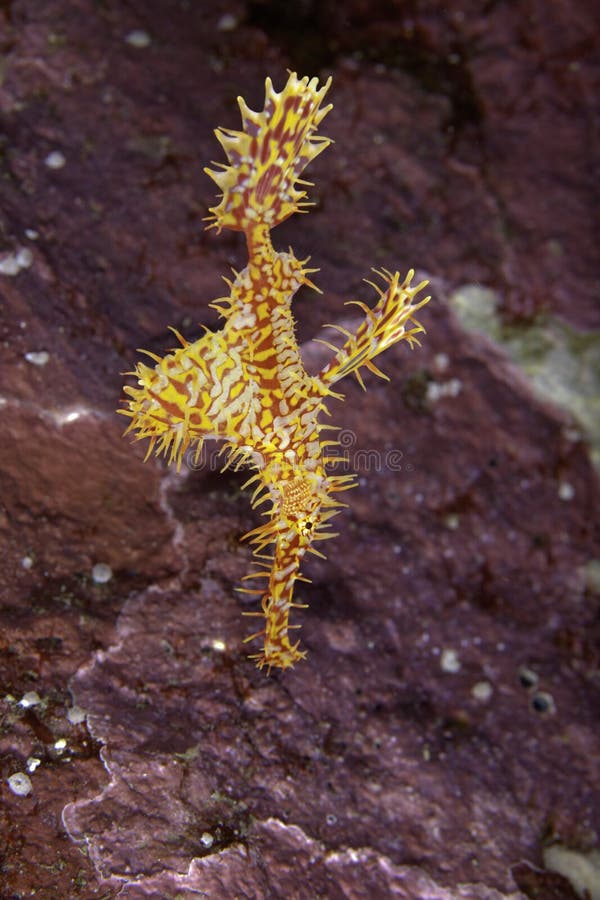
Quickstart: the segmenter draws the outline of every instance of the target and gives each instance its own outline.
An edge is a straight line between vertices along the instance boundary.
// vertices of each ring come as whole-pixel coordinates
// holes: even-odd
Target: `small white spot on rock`
[[[55,751],[61,753],[65,750],[67,746],[67,742],[65,738],[60,738],[55,741],[54,746]]]
[[[50,409],[46,410],[45,415],[52,419],[57,426],[62,427],[76,421],[81,418],[92,414],[91,410],[83,406],[78,406],[74,407],[67,407],[55,409]]]
[[[82,708],[78,706],[73,706],[67,710],[67,714],[66,716],[69,722],[74,725],[81,724],[85,720],[86,716],[86,711]]]
[[[0,259],[0,274],[12,277],[16,276],[21,270],[17,262],[15,255],[7,255]]]
[[[449,365],[450,360],[448,354],[444,353],[439,353],[434,356],[433,363],[435,368],[440,372],[446,371]]]
[[[583,567],[583,574],[586,586],[592,593],[596,594],[600,593],[600,559],[590,559]]]
[[[49,153],[45,158],[44,162],[47,167],[53,170],[58,170],[64,167],[66,163],[66,158],[61,151],[56,150]]]
[[[217,23],[217,31],[228,32],[235,30],[239,24],[239,20],[233,13],[224,13],[219,19]]]
[[[62,417],[62,421],[65,425],[73,422],[80,418],[81,414],[80,410],[71,410],[64,413]]]
[[[33,262],[33,255],[30,249],[21,247],[16,249],[13,253],[3,255],[0,259],[0,274],[12,277],[18,275],[21,270],[29,268]]]
[[[574,498],[575,494],[574,487],[570,483],[566,482],[560,482],[558,490],[558,498],[566,502],[570,501]]]
[[[30,757],[27,759],[26,766],[28,772],[32,773],[38,768],[41,763],[40,759],[36,757]]]
[[[38,239],[40,233],[36,230],[31,228],[27,228],[25,231],[25,235],[28,239],[33,241]]]
[[[32,788],[31,780],[27,774],[22,772],[16,772],[7,779],[9,787],[13,793],[19,796],[26,796],[31,792]]]
[[[444,397],[456,397],[461,393],[462,387],[462,382],[456,377],[444,382],[430,382],[427,387],[427,400],[434,402]]]
[[[200,840],[203,846],[209,849],[213,845],[214,841],[213,835],[208,832],[204,832],[201,836]]]
[[[139,29],[135,29],[128,33],[125,39],[129,45],[138,49],[144,49],[151,45],[151,37],[146,31]]]
[[[104,563],[96,563],[92,569],[92,580],[97,584],[104,584],[112,580],[113,574],[111,567]]]
[[[224,652],[226,649],[226,642],[221,639],[213,639],[211,643],[212,648],[216,651],[220,652]]]
[[[454,674],[460,670],[461,666],[460,660],[456,651],[455,650],[446,648],[442,651],[440,659],[440,666],[442,670],[447,673]]]
[[[17,263],[21,269],[25,269],[30,267],[33,262],[33,254],[31,250],[26,247],[22,247],[17,250],[16,255],[16,259]]]
[[[29,708],[37,705],[42,701],[38,693],[34,691],[29,692],[25,693],[19,702],[19,705],[24,708]]]
[[[25,555],[21,560],[21,565],[23,569],[27,570],[31,569],[34,563],[33,558],[29,555]]]
[[[490,682],[486,681],[481,681],[474,684],[471,691],[473,698],[481,702],[485,702],[489,701],[493,693],[493,688]]]
[[[44,350],[41,351],[31,351],[26,353],[25,356],[26,361],[34,365],[41,367],[45,366],[49,362],[50,356],[48,352]]]

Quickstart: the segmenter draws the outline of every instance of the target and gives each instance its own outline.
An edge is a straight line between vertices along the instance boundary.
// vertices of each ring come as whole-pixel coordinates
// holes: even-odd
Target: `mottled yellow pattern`
[[[342,505],[336,495],[354,485],[354,477],[327,472],[336,461],[336,440],[322,433],[336,429],[319,421],[329,396],[335,396],[331,385],[353,372],[362,385],[361,366],[382,375],[371,360],[399,339],[418,344],[416,335],[423,330],[414,313],[430,298],[415,299],[427,282],[412,286],[412,271],[402,280],[398,273],[378,272],[382,282],[374,308],[356,301],[366,317],[355,334],[339,329],[347,340],[317,376],[306,374],[295,336],[290,302],[301,284],[312,286],[306,262],[297,260],[292,252],[276,252],[271,243],[270,230],[289,216],[309,206],[300,175],[311,160],[331,143],[315,131],[331,106],[320,107],[331,81],[318,88],[317,79],[299,78],[292,72],[282,93],[276,93],[267,78],[264,111],[252,112],[240,97],[243,131],[216,130],[229,164],[206,170],[223,192],[219,204],[211,209],[210,227],[243,230],[247,240],[249,263],[228,285],[228,295],[214,303],[226,320],[222,329],[189,343],[176,332],[182,346],[162,358],[150,354],[156,365],[136,364],[137,387],[127,386],[124,414],[132,419],[126,432],[134,432],[136,439],[150,438],[148,454],[155,450],[180,466],[185,453],[192,446],[198,454],[205,438],[225,440],[230,462],[250,464],[255,472],[246,484],[254,486],[253,505],[268,503],[267,522],[249,533],[260,568],[246,578],[265,578],[266,586],[248,591],[259,596],[261,629],[247,639],[262,638],[263,648],[255,657],[259,666],[287,668],[306,655],[290,637],[289,611],[303,606],[292,599],[302,557],[308,551],[319,554],[313,543],[332,536],[328,523]]]

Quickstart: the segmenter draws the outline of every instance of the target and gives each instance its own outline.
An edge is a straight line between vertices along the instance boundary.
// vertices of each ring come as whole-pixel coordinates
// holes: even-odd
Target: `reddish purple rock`
[[[142,7],[17,0],[0,6],[0,391],[1,679],[0,719],[2,896],[59,898],[294,897],[498,900],[573,898],[568,881],[543,869],[542,847],[553,839],[584,852],[598,844],[597,626],[598,486],[586,447],[565,415],[540,403],[502,351],[483,338],[463,333],[445,303],[452,286],[480,282],[501,292],[506,319],[523,321],[542,308],[585,330],[597,324],[598,288],[593,191],[597,32],[589,6],[471,5],[468,13],[432,3],[418,10],[359,3],[301,5],[291,22],[254,5]],[[423,319],[428,331],[421,351],[392,350],[381,362],[392,383],[346,384],[347,402],[337,410],[349,463],[362,477],[323,560],[307,565],[300,624],[309,659],[289,674],[265,676],[246,660],[249,602],[234,590],[248,568],[249,550],[239,539],[257,520],[241,487],[244,473],[219,475],[214,458],[178,477],[121,439],[122,424],[114,412],[137,346],[165,351],[170,324],[190,337],[217,320],[206,304],[221,293],[219,273],[245,258],[235,239],[216,242],[201,227],[213,191],[200,169],[216,154],[212,128],[236,125],[235,95],[258,106],[266,73],[282,85],[286,69],[334,75],[328,132],[337,143],[314,167],[316,210],[274,235],[311,255],[326,294],[301,296],[295,308],[303,341],[347,315],[342,298],[371,295],[361,281],[371,264],[425,269],[441,281]],[[32,780],[28,796],[15,794],[7,780],[17,772]]]

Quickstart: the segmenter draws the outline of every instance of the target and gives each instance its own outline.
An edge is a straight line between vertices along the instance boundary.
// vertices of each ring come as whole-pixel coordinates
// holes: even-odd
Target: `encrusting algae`
[[[254,486],[253,507],[269,502],[266,523],[248,533],[260,568],[246,578],[267,580],[263,588],[243,589],[260,596],[261,612],[246,613],[263,619],[262,628],[245,640],[263,639],[263,650],[254,656],[259,666],[287,668],[307,655],[289,635],[297,626],[288,624],[291,610],[305,606],[293,600],[293,589],[306,551],[321,555],[312,544],[333,535],[328,524],[343,505],[336,496],[355,484],[355,477],[327,472],[338,461],[334,427],[318,421],[329,397],[341,398],[331,387],[352,372],[364,388],[360,370],[362,366],[385,378],[372,359],[400,339],[417,345],[416,335],[424,330],[414,315],[430,298],[416,299],[427,282],[412,286],[413,270],[403,279],[385,270],[376,273],[382,282],[374,308],[353,300],[366,316],[355,334],[333,325],[346,339],[339,349],[330,344],[334,357],[315,377],[306,373],[296,339],[291,308],[292,297],[303,284],[315,288],[308,276],[315,272],[289,252],[274,250],[269,231],[294,213],[307,211],[306,182],[300,178],[305,167],[332,142],[315,132],[332,105],[321,106],[332,79],[319,88],[317,79],[290,74],[286,87],[278,94],[267,77],[264,110],[255,113],[239,98],[244,130],[217,129],[215,133],[229,161],[206,171],[222,191],[220,202],[210,210],[209,227],[245,232],[249,264],[231,280],[225,279],[229,294],[213,303],[226,321],[221,329],[190,343],[175,331],[181,346],[162,358],[149,353],[156,365],[136,364],[137,387],[126,386],[126,408],[119,411],[132,418],[127,431],[150,440],[148,455],[154,450],[180,466],[185,452],[194,446],[197,458],[205,438],[224,440],[229,465],[247,464],[255,470],[244,486]]]

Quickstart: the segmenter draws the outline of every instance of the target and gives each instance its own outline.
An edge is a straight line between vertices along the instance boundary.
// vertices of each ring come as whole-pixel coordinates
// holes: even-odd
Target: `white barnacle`
[[[105,563],[96,563],[92,569],[92,579],[95,584],[106,584],[112,579],[113,575],[111,567]]]
[[[51,169],[56,170],[63,168],[66,164],[66,157],[61,151],[57,150],[51,152],[46,156],[44,161],[46,166]]]
[[[10,789],[15,795],[23,797],[31,793],[32,789],[32,784],[28,775],[23,772],[17,772],[10,776],[7,780]]]
[[[25,356],[26,361],[36,366],[41,367],[45,366],[48,362],[50,358],[50,354],[45,350],[39,351],[31,351],[26,353]]]
[[[445,648],[442,652],[440,659],[440,666],[443,671],[450,674],[456,674],[461,668],[461,663],[457,652],[453,649],[449,648]]]
[[[39,695],[36,691],[30,691],[25,693],[19,702],[19,706],[23,707],[25,709],[30,708],[37,705],[41,703],[41,699]]]
[[[126,34],[125,40],[129,45],[137,49],[144,49],[151,45],[151,37],[147,32],[141,29],[135,29]]]

